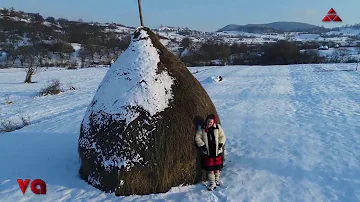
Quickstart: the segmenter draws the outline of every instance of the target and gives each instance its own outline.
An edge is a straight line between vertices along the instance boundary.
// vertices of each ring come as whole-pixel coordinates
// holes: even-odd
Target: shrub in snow
[[[14,102],[10,99],[10,95],[6,95],[5,100],[5,104],[8,105],[12,105],[13,103]]]
[[[68,70],[74,70],[78,69],[78,67],[74,65],[67,67]]]
[[[61,88],[61,84],[59,80],[57,79],[53,79],[55,80],[52,80],[48,86],[44,88],[40,91],[40,96],[55,95],[60,93],[61,92],[62,92]]]
[[[222,76],[212,76],[210,77],[209,77],[202,81],[204,84],[211,83],[217,82],[216,83],[223,81],[223,80]]]
[[[21,116],[19,116],[20,121],[10,120],[8,120],[1,122],[1,125],[0,132],[11,132],[22,128],[28,125],[29,125],[30,119],[29,117]]]
[[[202,173],[199,160],[200,156],[194,142],[194,137],[197,125],[201,123],[201,118],[211,113],[217,114],[215,107],[210,98],[202,86],[181,61],[163,46],[156,35],[147,28],[138,28],[133,35],[130,46],[111,67],[100,84],[94,97],[88,108],[81,125],[78,149],[81,161],[81,166],[79,171],[81,178],[97,188],[107,192],[114,192],[118,195],[144,194],[166,192],[172,187],[184,184],[193,184],[201,181]]]
[[[71,91],[75,90],[77,89],[73,86],[72,86],[68,89]]]

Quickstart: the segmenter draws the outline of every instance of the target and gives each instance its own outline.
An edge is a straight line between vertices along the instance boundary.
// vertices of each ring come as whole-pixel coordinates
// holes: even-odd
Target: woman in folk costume
[[[220,185],[220,171],[223,167],[223,158],[222,154],[224,150],[224,146],[226,139],[224,132],[220,125],[216,123],[216,117],[213,113],[206,118],[206,122],[204,126],[200,126],[195,136],[195,141],[197,146],[201,148],[202,156],[202,169],[208,171],[208,178],[209,182],[208,189],[211,190],[215,189],[216,187]]]

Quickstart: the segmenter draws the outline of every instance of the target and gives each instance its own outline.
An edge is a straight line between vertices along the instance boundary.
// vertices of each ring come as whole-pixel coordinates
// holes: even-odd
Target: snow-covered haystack
[[[199,163],[199,155],[194,143],[194,138],[197,124],[201,123],[203,117],[211,113],[217,114],[215,107],[207,93],[198,81],[190,72],[183,63],[163,46],[155,34],[147,28],[139,27],[133,35],[131,43],[127,50],[121,55],[108,71],[100,85],[86,113],[81,126],[81,133],[79,139],[79,152],[81,160],[80,176],[93,186],[107,192],[114,192],[118,195],[144,194],[166,192],[172,187],[184,184],[194,184],[201,180],[202,175]]]

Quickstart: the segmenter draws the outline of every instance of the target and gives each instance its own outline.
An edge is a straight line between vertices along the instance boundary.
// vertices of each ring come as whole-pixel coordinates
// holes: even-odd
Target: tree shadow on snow
[[[6,92],[5,95],[15,96],[28,97],[34,97],[38,95],[40,93],[36,92],[22,91],[15,92],[17,91],[12,91],[14,92]]]
[[[0,82],[0,85],[5,84],[11,85],[16,84],[26,84],[23,82]]]

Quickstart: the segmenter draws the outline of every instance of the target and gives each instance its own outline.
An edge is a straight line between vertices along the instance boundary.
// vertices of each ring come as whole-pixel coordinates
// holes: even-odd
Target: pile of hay
[[[113,192],[117,195],[140,195],[165,192],[174,186],[198,183],[202,177],[199,159],[200,157],[194,142],[194,137],[196,130],[196,125],[204,121],[200,118],[212,113],[217,114],[215,107],[210,98],[202,86],[181,61],[164,47],[155,34],[147,28],[139,27],[133,35],[131,43],[126,51],[117,60],[108,71],[100,85],[86,113],[81,126],[78,148],[81,160],[81,166],[79,171],[81,178],[98,189],[108,192]]]

